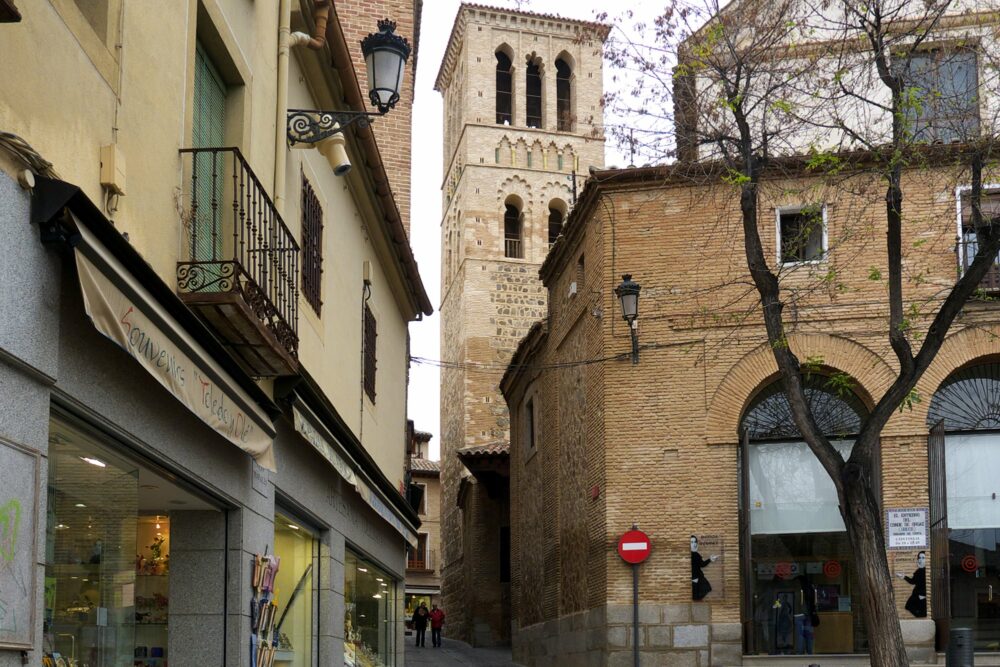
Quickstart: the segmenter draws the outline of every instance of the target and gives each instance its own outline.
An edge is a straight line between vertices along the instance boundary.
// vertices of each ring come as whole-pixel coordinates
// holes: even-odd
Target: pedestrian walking
[[[443,626],[445,619],[445,613],[435,604],[429,614],[430,618],[432,633],[432,647],[441,647],[441,635]]]
[[[415,646],[420,647],[425,647],[425,638],[427,626],[430,619],[428,611],[425,605],[420,605],[414,614],[412,621],[413,628],[415,633]]]

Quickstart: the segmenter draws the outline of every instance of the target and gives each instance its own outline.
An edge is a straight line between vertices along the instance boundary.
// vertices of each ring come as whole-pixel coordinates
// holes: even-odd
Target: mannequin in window
[[[690,535],[691,563],[692,599],[696,601],[701,600],[710,593],[712,589],[711,585],[704,575],[702,568],[711,564],[718,559],[718,555],[713,555],[707,560],[702,558],[698,551],[698,538],[694,535]]]
[[[802,605],[798,613],[794,614],[797,653],[813,655],[814,650],[815,627],[819,625],[820,621],[816,608],[816,589],[806,575],[800,575],[796,578],[801,587],[802,598],[801,596]]]
[[[908,577],[903,573],[896,573],[897,577],[904,579],[907,583],[912,585],[913,589],[905,605],[905,609],[911,613],[914,617],[922,618],[927,616],[926,587],[926,555],[924,551],[920,551],[917,556],[917,567],[912,576]]]

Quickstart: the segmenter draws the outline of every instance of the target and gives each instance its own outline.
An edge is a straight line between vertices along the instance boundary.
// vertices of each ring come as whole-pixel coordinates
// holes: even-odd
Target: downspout
[[[290,0],[279,0],[278,52],[277,57],[277,91],[275,133],[275,152],[273,186],[273,202],[278,215],[283,217],[284,213],[287,155],[287,106],[290,17]]]
[[[330,0],[316,0],[314,7],[314,33],[312,37],[304,33],[298,32],[290,34],[291,0],[279,0],[278,52],[277,57],[277,100],[276,107],[274,179],[273,179],[274,205],[280,217],[284,214],[287,156],[287,113],[288,81],[288,62],[290,47],[304,45],[315,50],[321,50],[326,44],[326,28],[331,7]]]

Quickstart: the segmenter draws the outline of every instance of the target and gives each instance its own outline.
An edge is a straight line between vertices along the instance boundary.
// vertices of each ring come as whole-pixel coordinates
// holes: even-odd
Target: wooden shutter
[[[302,292],[307,301],[313,308],[317,315],[321,314],[322,249],[323,213],[320,203],[308,180],[303,175],[302,182]]]
[[[749,486],[749,431],[744,431],[739,448],[738,467],[739,501],[739,557],[741,580],[741,616],[742,620],[744,649],[748,655],[756,654],[756,634],[754,624],[753,578],[751,544]]]
[[[192,195],[192,206],[195,215],[192,221],[190,252],[192,261],[217,261],[222,259],[222,240],[221,217],[224,212],[222,203],[226,153],[207,152],[194,154],[194,191]],[[227,93],[224,82],[201,45],[197,43],[195,59],[193,126],[192,140],[194,148],[218,148],[224,146],[225,105]]]
[[[370,400],[374,402],[376,397],[375,382],[377,361],[376,356],[377,323],[371,310],[366,303],[364,311],[363,336],[364,352],[364,389]]]
[[[931,429],[928,439],[928,482],[930,506],[930,572],[932,617],[936,627],[936,645],[938,650],[943,650],[947,644],[950,628],[950,569],[948,535],[947,498],[945,458],[945,438],[944,423],[942,420]]]

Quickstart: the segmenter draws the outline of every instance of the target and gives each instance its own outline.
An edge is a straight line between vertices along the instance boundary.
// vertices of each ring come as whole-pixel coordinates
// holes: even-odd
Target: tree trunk
[[[892,575],[889,571],[878,501],[869,482],[861,474],[851,474],[852,465],[847,464],[843,478],[842,513],[855,562],[860,588],[860,597],[868,639],[871,665],[875,667],[907,667],[908,661],[905,651],[893,591]]]

